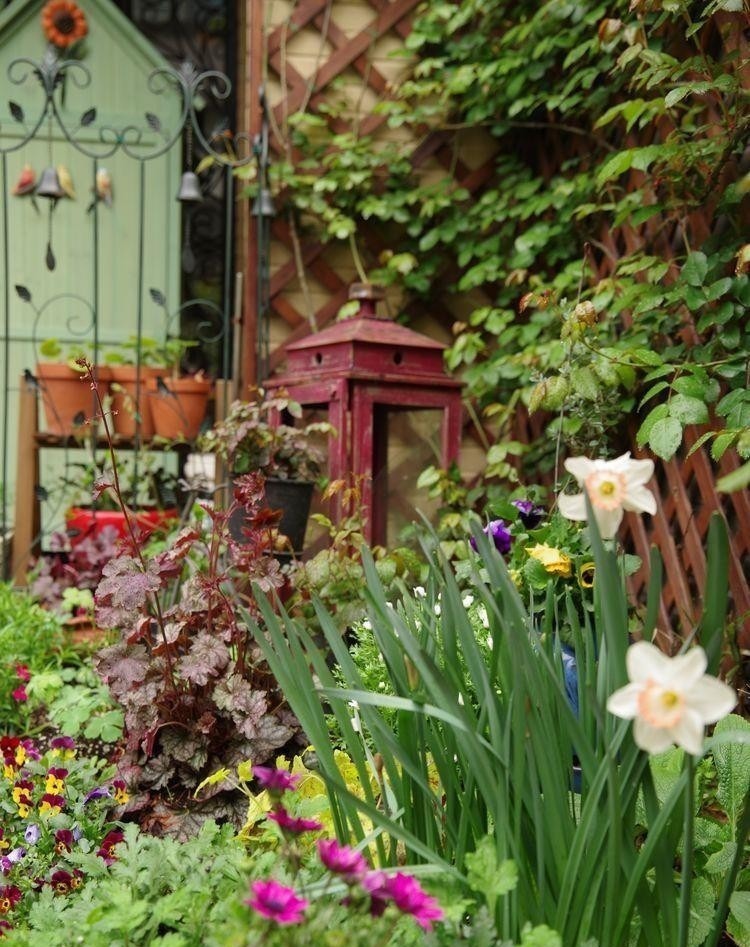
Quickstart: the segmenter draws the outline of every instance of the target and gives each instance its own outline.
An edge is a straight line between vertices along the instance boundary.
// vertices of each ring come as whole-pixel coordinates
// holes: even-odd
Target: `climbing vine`
[[[749,213],[750,167],[749,13],[741,0],[631,0],[569,0],[465,0],[424,4],[405,43],[414,63],[407,76],[377,108],[393,131],[390,137],[362,134],[360,118],[345,97],[288,117],[286,157],[272,168],[276,190],[304,234],[352,243],[372,279],[403,285],[407,299],[479,291],[487,301],[456,322],[447,364],[462,375],[484,421],[498,434],[521,401],[550,419],[534,453],[535,462],[551,461],[553,440],[561,435],[571,449],[615,451],[626,437],[626,423],[636,417],[638,443],[668,460],[681,448],[686,425],[709,425],[699,443],[709,442],[715,460],[731,447],[750,460],[750,278]],[[450,134],[458,156],[466,135],[481,127],[494,150],[494,174],[473,194],[450,174],[424,174],[414,168],[399,133],[418,139],[437,129]],[[750,481],[750,462],[723,484],[732,490]]]

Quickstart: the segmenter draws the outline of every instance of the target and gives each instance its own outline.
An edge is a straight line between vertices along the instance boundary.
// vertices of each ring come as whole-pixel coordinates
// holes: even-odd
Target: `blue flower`
[[[26,828],[24,835],[26,842],[31,845],[35,845],[38,841],[41,833],[39,827],[34,824],[29,824]]]
[[[84,805],[94,800],[104,798],[109,798],[111,794],[107,786],[100,787],[97,787],[86,794],[83,801]]]

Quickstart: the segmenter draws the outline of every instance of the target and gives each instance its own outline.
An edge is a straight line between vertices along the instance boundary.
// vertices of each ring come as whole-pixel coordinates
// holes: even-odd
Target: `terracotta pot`
[[[99,532],[108,526],[114,527],[119,538],[125,537],[128,533],[125,517],[121,511],[99,510],[83,507],[71,507],[66,513],[66,529],[71,545],[75,546],[84,539]],[[137,525],[141,530],[145,538],[157,528],[167,526],[169,522],[178,518],[178,512],[175,508],[161,509],[137,509],[133,514]]]
[[[83,435],[92,428],[84,422],[93,418],[97,412],[96,402],[88,379],[64,363],[37,363],[36,373],[41,389],[41,398],[44,408],[47,432],[62,436]]]
[[[105,642],[109,632],[98,627],[86,616],[77,616],[67,620],[64,624],[63,628],[65,635],[70,642],[76,644],[87,644],[100,646]]]
[[[155,432],[159,436],[172,440],[178,439],[193,440],[199,433],[206,411],[206,407],[211,387],[211,381],[191,377],[175,379],[163,377],[148,380],[147,387]]]
[[[139,379],[135,365],[113,365],[108,368],[110,375],[110,389],[113,427],[117,434],[128,437],[135,437],[137,430],[137,420],[140,416],[140,435],[145,439],[153,438],[154,430],[151,408],[151,400],[147,393],[147,383],[150,378],[154,379],[163,374],[163,369],[141,366]]]

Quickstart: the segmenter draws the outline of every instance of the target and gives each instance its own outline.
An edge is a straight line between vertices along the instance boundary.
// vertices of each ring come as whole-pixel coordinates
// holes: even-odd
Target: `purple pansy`
[[[490,522],[483,530],[493,542],[499,553],[503,555],[507,554],[510,550],[512,541],[512,537],[509,529],[504,520],[498,519]],[[472,535],[470,539],[470,544],[474,551],[478,551],[475,539]]]
[[[519,511],[519,518],[526,529],[533,529],[539,524],[546,514],[544,508],[535,504],[530,500],[517,499],[512,501],[512,505]]]

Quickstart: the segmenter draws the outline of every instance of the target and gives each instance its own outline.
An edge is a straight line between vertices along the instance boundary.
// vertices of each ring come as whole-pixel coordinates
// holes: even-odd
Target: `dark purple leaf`
[[[199,633],[192,642],[188,653],[178,662],[177,671],[182,677],[200,686],[205,685],[211,678],[215,678],[222,669],[228,664],[230,657],[229,651],[223,641],[205,633]]]
[[[26,302],[30,302],[32,298],[30,291],[24,286],[20,284],[16,284],[15,287],[16,292],[20,299]]]
[[[24,112],[21,106],[17,103],[13,101],[9,101],[8,104],[11,115],[16,122],[23,123],[24,121]]]
[[[82,115],[80,121],[80,125],[83,127],[87,126],[93,123],[95,120],[97,112],[96,113],[96,108],[93,107],[86,110]]]
[[[166,299],[163,293],[158,289],[154,288],[150,288],[149,291],[151,297],[155,304],[164,307],[166,303]]]

